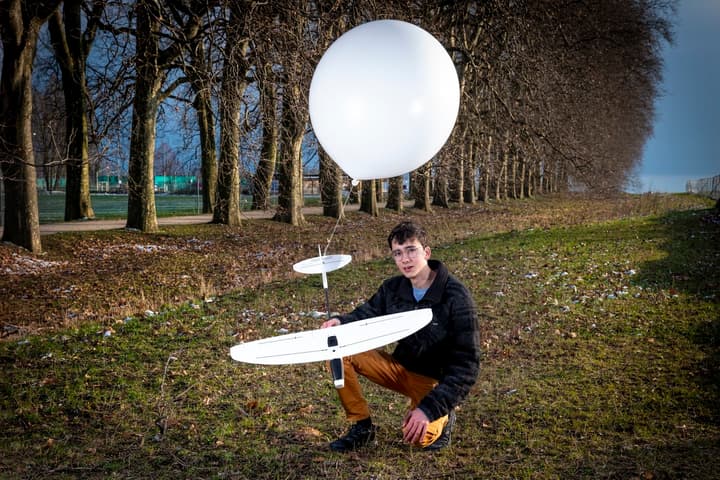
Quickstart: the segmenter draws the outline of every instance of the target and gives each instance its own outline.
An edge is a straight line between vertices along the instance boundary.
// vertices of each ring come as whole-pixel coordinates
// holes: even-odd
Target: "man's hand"
[[[404,441],[412,444],[419,443],[424,437],[430,422],[428,418],[424,412],[418,408],[410,411],[404,418],[402,428]]]
[[[327,328],[340,325],[341,321],[337,318],[331,318],[323,323],[320,328]]]

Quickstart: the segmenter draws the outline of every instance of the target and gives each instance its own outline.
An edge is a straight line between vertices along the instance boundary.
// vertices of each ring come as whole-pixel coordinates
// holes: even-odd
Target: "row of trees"
[[[341,216],[343,173],[313,140],[306,98],[314,66],[332,41],[353,26],[378,18],[396,18],[417,24],[439,38],[455,62],[461,86],[461,108],[454,132],[437,157],[412,174],[412,191],[418,208],[525,196],[571,188],[607,191],[622,189],[638,163],[645,140],[650,135],[662,64],[659,51],[663,40],[670,41],[673,0],[607,0],[599,3],[564,0],[409,1],[291,0],[280,2],[243,0],[0,0],[3,67],[0,82],[0,158],[6,203],[3,239],[40,252],[33,131],[49,131],[42,124],[33,129],[33,97],[49,96],[54,85],[61,85],[62,102],[36,104],[36,114],[54,104],[65,124],[54,128],[55,159],[67,169],[66,220],[94,216],[90,199],[90,164],[118,154],[118,145],[128,145],[128,227],[150,232],[157,229],[153,188],[155,148],[159,122],[200,144],[204,208],[218,224],[240,225],[240,171],[253,175],[253,206],[268,209],[270,184],[275,175],[280,187],[276,219],[293,224],[301,224],[303,152],[317,155],[325,215]],[[376,182],[363,182],[362,210],[377,215]],[[402,179],[391,179],[387,208],[402,209]],[[35,56],[37,49],[52,52],[50,64]]]

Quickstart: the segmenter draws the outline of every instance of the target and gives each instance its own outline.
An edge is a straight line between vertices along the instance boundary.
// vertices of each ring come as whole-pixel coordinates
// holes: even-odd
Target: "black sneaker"
[[[375,435],[377,431],[377,427],[371,424],[368,426],[362,425],[359,423],[355,423],[350,429],[347,434],[330,443],[330,449],[337,452],[346,452],[354,450],[369,443],[375,439]]]
[[[451,411],[448,416],[448,421],[444,427],[441,434],[436,441],[429,445],[423,448],[423,450],[428,451],[435,451],[440,450],[447,447],[451,444],[451,438],[452,430],[456,420],[456,416],[454,411]]]

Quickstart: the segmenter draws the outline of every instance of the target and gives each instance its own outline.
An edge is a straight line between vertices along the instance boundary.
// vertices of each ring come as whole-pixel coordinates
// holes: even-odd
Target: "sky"
[[[683,192],[687,181],[720,175],[720,0],[680,0],[675,30],[675,41],[673,45],[664,45],[664,77],[661,96],[656,103],[656,116],[653,135],[646,144],[638,175],[641,185],[633,191],[674,192]]]

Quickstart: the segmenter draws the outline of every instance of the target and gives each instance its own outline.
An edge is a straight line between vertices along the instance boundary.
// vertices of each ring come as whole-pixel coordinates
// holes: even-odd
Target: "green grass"
[[[202,199],[194,195],[155,195],[157,215],[160,217],[197,214],[202,207]],[[125,218],[127,214],[127,207],[128,197],[124,194],[91,194],[91,202],[96,219],[112,219]],[[40,220],[41,224],[47,223],[60,222],[64,221],[65,195],[61,193],[48,194],[40,193],[38,197]]]
[[[513,478],[528,479],[583,478],[714,478],[720,466],[720,312],[718,273],[720,266],[720,228],[700,220],[707,211],[688,211],[563,228],[533,229],[476,237],[432,249],[434,257],[444,260],[472,291],[478,306],[484,356],[479,381],[460,409],[453,448],[432,456],[401,445],[398,427],[406,407],[403,398],[366,384],[366,391],[381,429],[377,445],[349,455],[331,454],[325,445],[346,428],[328,373],[321,364],[278,367],[252,366],[231,362],[227,349],[240,340],[274,335],[281,327],[292,331],[316,327],[319,321],[305,312],[323,308],[319,279],[310,276],[225,295],[211,302],[195,301],[148,317],[118,319],[111,331],[92,325],[0,344],[0,432],[0,476],[4,478],[224,478],[242,479],[381,478]],[[333,274],[333,302],[342,310],[369,293],[395,268],[386,260],[352,265]]]
[[[155,194],[157,217],[166,217],[182,215],[192,215],[202,213],[202,198],[195,195]],[[126,194],[91,194],[91,202],[96,219],[115,219],[126,218],[128,197]],[[65,197],[64,193],[57,193],[49,194],[41,192],[38,196],[40,224],[64,221]],[[241,198],[241,209],[250,210],[252,198],[244,195]],[[307,206],[319,204],[319,198],[308,195],[306,202]],[[277,200],[273,198],[273,203]]]

